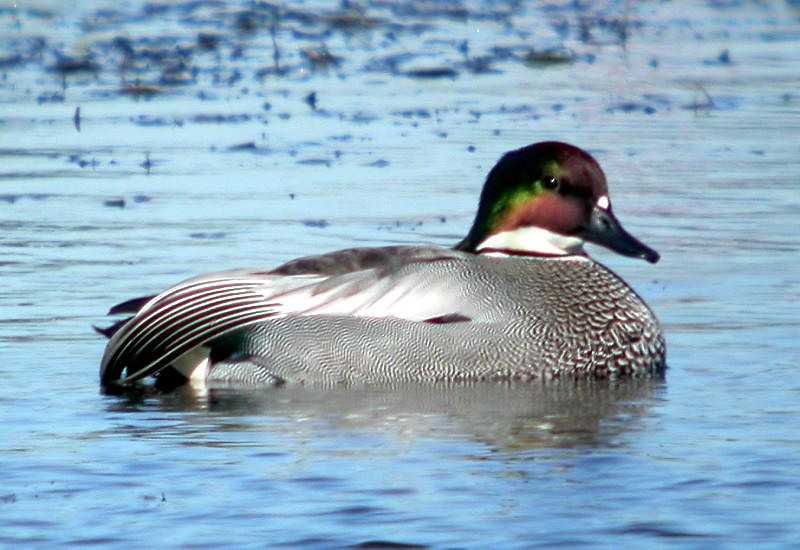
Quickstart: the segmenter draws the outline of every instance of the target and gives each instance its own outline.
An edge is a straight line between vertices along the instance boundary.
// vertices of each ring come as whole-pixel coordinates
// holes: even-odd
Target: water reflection
[[[736,546],[747,540],[779,548],[797,546],[798,348],[797,149],[798,111],[798,13],[797,2],[409,2],[284,2],[276,13],[267,2],[95,2],[16,2],[0,7],[0,102],[6,141],[0,151],[2,273],[0,354],[3,358],[4,477],[0,543],[6,547],[98,544],[126,548],[146,540],[160,540],[160,546],[234,546],[343,547],[418,542],[437,547],[619,546],[621,536],[634,547],[680,545]],[[657,270],[601,255],[652,305],[667,330],[672,366],[668,399],[661,381],[377,388],[286,388],[266,394],[144,394],[122,398],[97,395],[96,371],[103,344],[89,333],[109,305],[174,283],[193,274],[238,267],[265,268],[298,256],[358,245],[453,244],[471,223],[481,178],[503,150],[549,137],[574,142],[597,153],[613,182],[615,205],[635,230],[665,254]]]
[[[188,387],[166,394],[143,394],[112,399],[107,410],[114,412],[194,412],[202,414],[181,414],[179,422],[171,421],[158,426],[130,424],[113,428],[118,437],[120,430],[129,430],[139,437],[180,438],[191,433],[193,444],[226,445],[225,432],[258,431],[307,435],[311,432],[364,431],[400,435],[407,439],[449,436],[465,436],[496,450],[523,450],[605,445],[627,430],[637,429],[638,422],[665,388],[664,381],[657,379],[631,379],[627,380],[568,380],[530,383],[524,382],[346,387],[316,387],[288,386],[265,391],[213,391],[207,394]],[[227,441],[241,444],[241,438],[236,437]]]

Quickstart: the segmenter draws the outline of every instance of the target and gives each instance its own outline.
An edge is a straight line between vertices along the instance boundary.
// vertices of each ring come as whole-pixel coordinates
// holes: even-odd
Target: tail
[[[114,306],[108,311],[107,315],[131,314],[134,315],[148,302],[155,296],[146,296],[128,300]],[[97,333],[110,339],[119,329],[129,321],[133,317],[129,317],[115,322],[111,325],[106,327],[100,327],[94,324],[92,327]]]

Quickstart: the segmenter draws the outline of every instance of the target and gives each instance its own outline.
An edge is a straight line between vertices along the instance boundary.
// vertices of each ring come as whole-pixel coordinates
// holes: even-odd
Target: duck
[[[627,257],[657,263],[660,255],[625,230],[613,212],[606,177],[598,162],[587,152],[571,144],[547,140],[505,153],[486,176],[474,221],[467,235],[452,248],[425,246],[393,246],[350,248],[320,255],[302,257],[267,270],[234,270],[193,277],[152,296],[128,300],[112,307],[108,314],[128,316],[99,331],[109,339],[100,364],[100,382],[104,388],[128,389],[153,376],[157,385],[170,388],[191,382],[210,388],[266,388],[289,384],[427,383],[494,380],[548,380],[558,378],[605,378],[659,376],[666,370],[666,343],[661,326],[649,306],[621,277],[586,254],[584,243],[594,243]]]

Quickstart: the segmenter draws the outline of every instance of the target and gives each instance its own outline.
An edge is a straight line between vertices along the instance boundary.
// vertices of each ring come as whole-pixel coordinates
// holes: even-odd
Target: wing
[[[463,253],[446,250],[403,247],[389,247],[380,249],[352,249],[321,256],[296,260],[269,272],[235,271],[191,279],[166,290],[143,304],[135,315],[112,334],[103,358],[100,373],[103,384],[126,384],[156,373],[189,352],[211,341],[254,324],[286,316],[331,315],[380,318],[389,317],[417,322],[456,322],[468,320],[472,314],[460,298],[459,291],[438,274],[464,259]]]

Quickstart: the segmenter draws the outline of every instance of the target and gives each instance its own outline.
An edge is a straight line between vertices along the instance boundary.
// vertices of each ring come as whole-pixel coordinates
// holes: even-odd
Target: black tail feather
[[[93,325],[93,329],[98,333],[110,339],[119,329],[131,319],[130,317],[117,321],[111,325],[106,327],[100,327],[96,325]]]
[[[149,301],[155,297],[153,296],[146,296],[144,297],[140,297],[127,300],[114,306],[109,310],[108,315],[129,314],[135,314]]]

